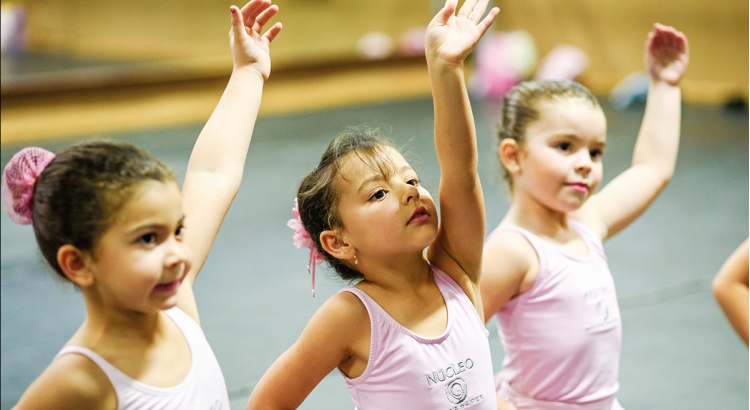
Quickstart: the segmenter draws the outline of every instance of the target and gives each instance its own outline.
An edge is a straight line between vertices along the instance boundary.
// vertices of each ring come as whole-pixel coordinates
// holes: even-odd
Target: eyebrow
[[[383,173],[377,173],[366,179],[365,179],[357,190],[359,192],[368,184],[374,181],[379,181],[385,179]],[[404,172],[414,170],[410,165],[405,165],[396,170],[398,175],[399,174]]]
[[[582,138],[576,134],[566,134],[558,136],[558,138],[565,138],[574,140],[578,142],[580,142],[584,139]],[[607,141],[606,143],[606,139],[602,140],[596,140],[595,139],[594,144],[601,147],[606,147]]]
[[[140,232],[156,230],[161,229],[167,226],[167,224],[161,224],[153,223],[150,224],[139,226],[131,230],[131,234],[140,234]],[[176,226],[184,226],[185,218],[184,213],[177,222]]]

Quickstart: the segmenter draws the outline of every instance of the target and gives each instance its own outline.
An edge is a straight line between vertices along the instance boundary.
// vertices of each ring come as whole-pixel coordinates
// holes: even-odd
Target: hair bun
[[[11,220],[18,224],[27,225],[32,222],[32,198],[34,185],[38,177],[55,156],[52,152],[38,147],[27,147],[14,155],[4,169],[2,177],[2,199],[5,209]]]

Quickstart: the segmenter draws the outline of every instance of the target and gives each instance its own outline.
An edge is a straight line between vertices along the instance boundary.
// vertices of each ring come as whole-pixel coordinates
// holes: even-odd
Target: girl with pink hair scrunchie
[[[205,261],[226,214],[240,186],[265,81],[270,76],[270,44],[282,28],[277,22],[264,33],[263,28],[279,9],[268,0],[252,0],[241,9],[231,5],[230,45],[234,67],[224,94],[194,144],[181,191],[170,168],[144,150],[130,144],[108,141],[93,141],[76,144],[55,155],[41,148],[27,148],[15,155],[3,172],[2,195],[7,213],[14,222],[32,225],[42,255],[61,277],[77,286],[85,302],[86,319],[48,366],[20,397],[17,408],[92,409],[230,409],[226,384],[219,363],[202,330],[193,285]]]
[[[2,177],[2,199],[9,217],[16,223],[24,225],[30,224],[32,219],[32,206],[31,202],[35,183],[37,179],[47,165],[54,159],[55,155],[51,152],[39,147],[29,147],[14,155],[4,169]]]

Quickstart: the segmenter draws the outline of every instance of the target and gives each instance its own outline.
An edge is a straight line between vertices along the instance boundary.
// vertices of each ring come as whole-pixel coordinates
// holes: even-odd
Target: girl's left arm
[[[275,24],[263,34],[263,27],[279,10],[267,0],[251,0],[241,10],[234,6],[230,7],[232,27],[229,34],[233,63],[233,70],[227,86],[216,107],[196,141],[188,165],[182,191],[185,216],[185,239],[193,253],[193,264],[184,283],[179,305],[197,319],[197,312],[190,288],[204,263],[222,222],[240,186],[248,150],[260,104],[264,82],[270,74],[270,65],[269,45],[282,28],[280,23]]]
[[[477,290],[485,229],[485,213],[483,195],[478,172],[478,160],[475,125],[464,77],[463,62],[492,24],[499,10],[494,8],[483,18],[489,0],[467,1],[455,15],[456,0],[449,0],[429,24],[426,37],[426,54],[434,105],[434,133],[436,151],[441,170],[439,193],[441,222],[436,241],[429,247],[428,258],[456,280],[482,312],[479,294]]]
[[[587,203],[581,211],[593,210],[596,221],[600,226],[600,233],[603,240],[611,237],[626,227],[644,212],[671,179],[673,175],[677,158],[680,134],[681,110],[681,91],[679,85],[686,69],[688,60],[688,44],[685,35],[671,27],[655,24],[653,30],[648,36],[645,47],[645,60],[651,79],[644,115],[634,151],[631,167],[614,179]]]

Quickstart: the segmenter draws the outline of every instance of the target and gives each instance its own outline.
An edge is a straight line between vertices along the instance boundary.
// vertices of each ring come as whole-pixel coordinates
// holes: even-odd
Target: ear
[[[501,162],[511,175],[515,175],[521,172],[520,160],[521,152],[518,142],[510,138],[504,138],[501,142],[498,148],[498,156]]]
[[[354,258],[354,253],[351,245],[344,241],[339,232],[332,230],[326,230],[320,233],[320,238],[321,244],[324,250],[336,258],[342,260],[348,260]]]
[[[88,260],[88,256],[83,252],[71,244],[66,244],[59,248],[57,255],[57,262],[63,272],[68,279],[82,288],[91,286],[95,282],[94,277],[89,268]]]

